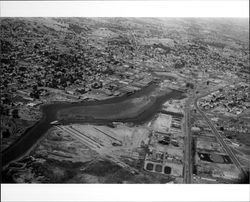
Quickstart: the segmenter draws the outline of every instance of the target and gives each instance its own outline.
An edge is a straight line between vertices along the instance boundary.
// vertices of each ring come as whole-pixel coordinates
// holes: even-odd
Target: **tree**
[[[187,82],[186,87],[189,88],[193,89],[194,88],[194,84],[192,83],[188,83]]]
[[[12,112],[12,114],[13,118],[17,119],[18,117],[19,119],[18,110],[19,109],[14,109]]]
[[[9,130],[10,129],[6,129],[6,130],[2,132],[2,137],[4,138],[8,138],[11,134]]]

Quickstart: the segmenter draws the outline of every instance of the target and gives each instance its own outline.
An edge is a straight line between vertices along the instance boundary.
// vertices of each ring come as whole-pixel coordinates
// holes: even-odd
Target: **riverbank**
[[[33,127],[24,134],[20,140],[11,146],[2,153],[2,167],[26,153],[52,126],[50,123],[58,119],[57,115],[65,111],[74,109],[73,112],[79,114],[78,107],[85,109],[92,117],[85,117],[79,121],[74,119],[67,119],[63,120],[63,124],[74,123],[99,123],[106,124],[114,121],[127,122],[132,122],[136,124],[142,123],[152,118],[154,115],[161,107],[164,102],[169,99],[180,99],[185,97],[183,93],[179,91],[173,90],[170,91],[167,87],[164,89],[154,82],[151,82],[148,86],[137,92],[131,95],[126,95],[101,101],[93,101],[78,103],[61,103],[41,106],[41,110],[43,111],[43,118]],[[111,108],[107,108],[108,105]]]

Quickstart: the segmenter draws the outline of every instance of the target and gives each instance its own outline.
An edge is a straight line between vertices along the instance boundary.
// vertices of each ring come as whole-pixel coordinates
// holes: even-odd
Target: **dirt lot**
[[[152,128],[153,130],[165,133],[169,131],[170,129],[172,118],[170,115],[163,114],[159,114],[156,119],[152,122]]]

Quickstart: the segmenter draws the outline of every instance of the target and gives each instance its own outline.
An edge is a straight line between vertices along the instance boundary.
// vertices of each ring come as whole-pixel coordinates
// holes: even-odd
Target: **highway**
[[[193,164],[192,161],[192,139],[190,131],[190,110],[191,98],[189,98],[186,103],[185,106],[185,122],[184,126],[185,140],[185,144],[184,152],[185,150],[184,161],[184,183],[189,184],[191,183],[192,169]]]
[[[199,99],[206,96],[212,92],[209,92],[204,95],[197,97],[194,102],[194,105],[197,110],[207,122],[209,126],[219,142],[230,157],[233,162],[242,172],[246,177],[247,175],[245,171],[242,167],[239,161],[227,144],[225,142],[223,138],[219,133],[217,129],[216,129],[211,121],[199,107],[198,104]]]
[[[193,164],[192,153],[192,137],[190,129],[191,125],[190,120],[190,107],[192,102],[194,101],[194,106],[205,119],[207,121],[213,132],[222,146],[231,158],[232,160],[239,169],[245,174],[245,172],[242,168],[239,162],[234,155],[230,149],[226,144],[221,136],[213,125],[209,119],[204,113],[198,106],[198,103],[197,105],[199,99],[208,95],[218,90],[219,89],[214,89],[210,91],[195,98],[195,94],[193,93],[197,91],[197,87],[190,96],[185,105],[185,118],[184,127],[185,141],[184,152],[185,150],[184,157],[184,171],[183,175],[184,179],[184,183],[188,184],[192,183]],[[227,84],[225,87],[228,86]]]

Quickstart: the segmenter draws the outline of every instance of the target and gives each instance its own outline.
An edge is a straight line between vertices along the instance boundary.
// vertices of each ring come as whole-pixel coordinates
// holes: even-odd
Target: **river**
[[[152,82],[148,86],[133,94],[112,98],[106,100],[92,101],[87,101],[75,103],[59,103],[44,105],[41,108],[43,115],[42,119],[35,125],[29,129],[15,142],[12,145],[2,152],[1,156],[2,162],[2,167],[6,166],[9,163],[21,157],[28,152],[37,141],[52,127],[51,122],[59,119],[63,124],[76,123],[86,123],[105,124],[113,122],[131,122],[135,124],[140,124],[149,120],[160,110],[163,103],[167,100],[172,98],[175,99],[180,99],[185,97],[183,93],[176,90],[172,90],[157,96],[152,96],[159,84]],[[76,118],[72,115],[76,114],[81,115],[82,112],[88,115]],[[64,114],[71,114],[69,118]],[[62,113],[65,115],[61,117]]]

